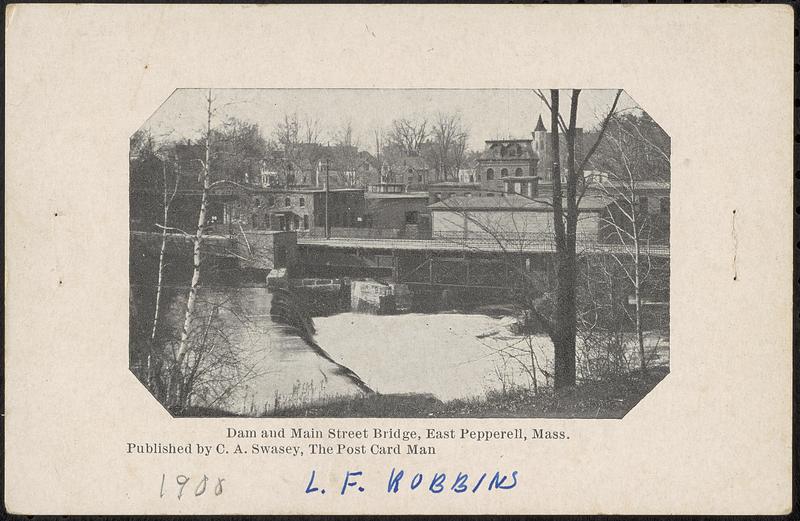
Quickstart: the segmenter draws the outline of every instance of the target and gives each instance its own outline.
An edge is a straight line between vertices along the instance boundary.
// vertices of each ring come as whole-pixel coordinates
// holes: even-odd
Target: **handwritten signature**
[[[514,470],[509,475],[498,471],[491,473],[484,472],[479,475],[472,476],[464,472],[450,473],[438,472],[427,476],[419,472],[412,474],[400,469],[392,468],[386,480],[385,493],[395,494],[405,491],[425,490],[430,493],[439,494],[446,491],[459,494],[467,492],[476,493],[480,491],[509,490],[515,488],[518,483],[518,471]],[[362,493],[366,491],[366,477],[363,471],[357,470],[347,470],[340,484],[334,483],[335,489],[342,496],[356,491]],[[316,485],[316,471],[312,470],[305,490],[305,494],[326,494],[326,488],[322,485]]]

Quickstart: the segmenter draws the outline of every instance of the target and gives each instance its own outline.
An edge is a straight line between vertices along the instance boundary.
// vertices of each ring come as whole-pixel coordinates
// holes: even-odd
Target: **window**
[[[515,171],[515,176],[523,176],[523,171],[521,167],[518,167]]]
[[[303,218],[303,229],[308,230],[309,228],[309,219],[308,215],[304,215]]]
[[[289,197],[286,197],[284,200],[284,207],[290,207],[291,205],[291,201]]]
[[[270,215],[269,213],[265,213],[264,220],[266,229],[271,229],[271,222]]]
[[[300,225],[300,221],[299,216],[295,215],[293,219],[293,229],[298,229]]]
[[[482,174],[478,173],[476,175],[476,180],[477,182],[481,182],[481,175]]]
[[[305,199],[304,197],[300,197],[299,200],[299,206],[301,207],[305,207]]]
[[[409,212],[405,212],[405,220],[406,224],[418,224],[419,219],[419,215],[418,211],[407,211]]]
[[[267,202],[269,207],[274,207],[275,202],[274,197],[270,195],[271,196],[268,196]]]
[[[486,195],[486,197],[494,197],[494,193],[488,192]]]
[[[422,183],[423,182],[423,178],[422,174],[418,174],[418,183]]]
[[[488,181],[493,180],[494,176],[494,172],[493,169],[489,168],[486,172],[486,180]]]
[[[501,177],[507,177],[508,175],[508,170],[505,168],[504,167],[501,171]]]
[[[660,201],[660,212],[663,214],[669,214],[670,208],[670,199],[668,198],[661,198]]]

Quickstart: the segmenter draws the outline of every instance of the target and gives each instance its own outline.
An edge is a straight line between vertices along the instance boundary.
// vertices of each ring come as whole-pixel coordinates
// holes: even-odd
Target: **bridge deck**
[[[323,238],[298,235],[297,244],[301,246],[312,246],[336,249],[386,250],[444,252],[469,252],[480,253],[484,252],[495,253],[503,252],[512,253],[551,253],[555,251],[555,242],[546,238],[510,238],[502,241],[502,245],[495,239],[472,238],[468,239],[444,238],[422,239],[386,239],[341,237]],[[214,249],[217,256],[238,256],[233,253],[236,243],[236,237],[220,235],[207,235],[204,239],[205,247]],[[632,251],[626,246],[602,243],[594,241],[578,240],[577,247],[579,253],[595,253],[626,254]],[[669,257],[670,249],[668,245],[650,245],[641,249],[643,253],[655,257]],[[152,241],[160,238],[162,234],[150,232],[131,231],[132,236]],[[191,244],[193,237],[169,232],[168,237],[171,242]]]
[[[532,240],[526,239],[518,240],[510,239],[503,241],[502,245],[495,240],[487,239],[377,239],[351,238],[322,238],[298,236],[297,245],[347,249],[408,250],[429,251],[488,252],[527,253],[550,253],[555,251],[555,242],[546,240]],[[624,254],[630,252],[630,248],[620,245],[585,241],[578,241],[577,248],[579,252],[610,253]],[[651,245],[647,248],[643,248],[643,253],[653,256],[669,257],[669,245]]]

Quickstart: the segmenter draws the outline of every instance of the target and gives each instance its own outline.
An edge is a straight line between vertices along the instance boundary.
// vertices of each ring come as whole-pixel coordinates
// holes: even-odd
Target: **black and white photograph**
[[[174,416],[474,418],[622,418],[670,372],[670,136],[624,89],[250,89],[178,88],[162,103],[131,137],[129,153],[130,287],[129,368],[154,398]]]
[[[4,507],[17,516],[221,515],[328,516],[786,515],[794,509],[792,415],[797,231],[792,189],[796,182],[795,12],[786,5],[300,4],[14,4],[6,7],[5,202]]]

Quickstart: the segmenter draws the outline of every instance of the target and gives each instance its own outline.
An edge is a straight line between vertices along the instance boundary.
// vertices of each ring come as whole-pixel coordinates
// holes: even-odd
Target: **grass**
[[[335,398],[312,404],[279,408],[269,415],[279,417],[458,417],[539,417],[562,418],[621,418],[629,411],[669,373],[666,367],[652,368],[644,378],[637,372],[602,381],[583,381],[574,388],[557,393],[548,388],[536,394],[525,388],[515,388],[506,392],[494,391],[481,398],[456,400],[443,402],[430,395],[418,394],[370,394],[354,398]]]

